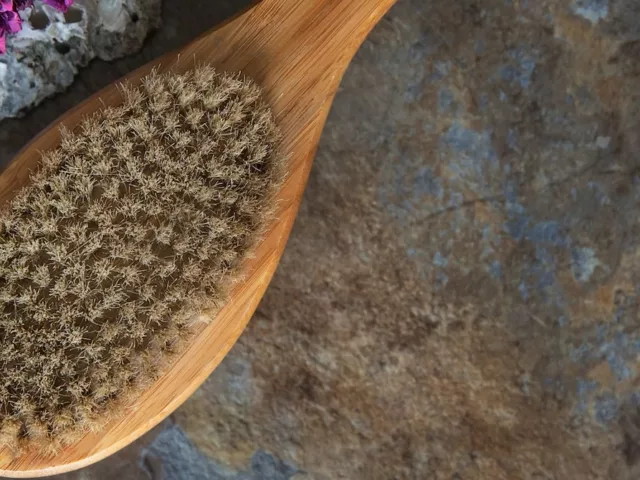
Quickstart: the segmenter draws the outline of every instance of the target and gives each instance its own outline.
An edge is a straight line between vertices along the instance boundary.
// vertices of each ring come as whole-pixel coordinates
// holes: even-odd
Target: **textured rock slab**
[[[325,131],[300,214],[280,267],[253,321],[221,368],[175,415],[187,435],[210,457],[240,469],[261,448],[295,465],[315,479],[541,479],[564,478],[623,480],[638,478],[640,443],[638,406],[640,402],[640,243],[640,102],[640,4],[637,0],[507,1],[400,0],[359,52],[342,84]]]
[[[8,41],[8,53],[0,57],[0,119],[19,115],[48,97],[67,88],[80,68],[96,57],[105,60],[111,60],[138,51],[148,33],[160,25],[161,0],[78,0],[66,14],[38,1],[32,9],[22,12],[24,29]]]

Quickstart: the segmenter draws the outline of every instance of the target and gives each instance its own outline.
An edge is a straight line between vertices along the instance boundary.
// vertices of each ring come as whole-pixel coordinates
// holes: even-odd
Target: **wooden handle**
[[[248,14],[243,16],[242,21],[217,29],[217,34],[226,35],[225,42],[219,46],[227,51],[224,55],[216,54],[216,60],[232,66],[235,52],[238,48],[252,51],[255,56],[248,65],[243,57],[242,70],[249,68],[259,81],[270,72],[280,72],[280,67],[286,68],[293,73],[308,72],[316,76],[321,73],[346,67],[368,33],[396,0],[263,0]]]
[[[182,58],[192,56],[200,61],[222,63],[229,69],[244,72],[262,85],[269,96],[277,117],[293,115],[305,123],[305,116],[317,111],[324,102],[332,98],[351,59],[369,32],[395,2],[395,0],[264,0],[238,20],[202,37],[183,52]],[[210,35],[214,35],[218,46],[215,52],[206,53],[211,41]],[[237,55],[238,51],[252,51],[251,57]]]

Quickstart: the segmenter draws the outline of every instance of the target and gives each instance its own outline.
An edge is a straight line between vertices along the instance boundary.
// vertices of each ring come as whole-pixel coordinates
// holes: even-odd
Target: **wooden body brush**
[[[125,80],[136,86],[155,68],[160,72],[188,72],[198,65],[212,65],[219,72],[240,72],[252,79],[262,88],[265,101],[271,108],[281,135],[277,148],[285,157],[286,178],[278,190],[275,216],[251,256],[242,266],[243,280],[234,285],[226,302],[210,323],[194,327],[196,332],[180,355],[161,377],[125,408],[123,415],[52,454],[30,449],[18,452],[7,447],[0,449],[0,475],[14,478],[52,475],[80,468],[104,458],[130,443],[164,419],[193,393],[220,362],[236,341],[256,308],[277,266],[298,209],[320,135],[334,96],[346,67],[367,34],[393,4],[395,0],[265,0],[240,16],[196,40],[181,50],[167,55],[127,76]],[[42,152],[56,148],[61,142],[59,127],[63,125],[72,131],[85,118],[108,107],[123,104],[122,91],[114,85],[101,91],[66,114],[23,149],[0,177],[0,204],[9,205],[20,190],[29,184],[32,172],[38,169]]]

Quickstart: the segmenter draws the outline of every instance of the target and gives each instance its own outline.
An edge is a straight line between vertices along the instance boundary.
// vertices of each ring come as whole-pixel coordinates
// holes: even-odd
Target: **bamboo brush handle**
[[[101,431],[89,434],[52,457],[33,452],[24,452],[17,456],[7,449],[0,449],[0,477],[30,478],[57,474],[87,466],[123,448],[159,423],[184,402],[206,379],[232,347],[253,314],[277,266],[300,204],[319,138],[333,98],[346,67],[368,33],[396,0],[265,0],[241,16],[202,36],[179,51],[170,53],[128,75],[125,79],[134,84],[153,69],[183,71],[192,68],[195,63],[210,63],[220,70],[241,71],[259,83],[275,113],[282,134],[281,149],[289,158],[287,179],[278,194],[276,217],[252,257],[244,266],[245,279],[234,287],[226,304],[207,326],[202,328],[175,364],[127,410],[125,416],[111,422]],[[111,85],[68,112],[51,125],[22,150],[0,176],[0,206],[11,199],[20,188],[26,184],[32,171],[38,167],[40,152],[57,147],[60,124],[72,129],[85,117],[105,107],[120,104],[121,98],[117,85]]]
[[[264,0],[250,12],[237,21],[223,27],[214,33],[217,45],[215,51],[210,51],[211,34],[206,35],[189,46],[180,57],[194,57],[201,61],[223,64],[232,71],[242,71],[264,87],[277,116],[293,116],[299,119],[301,126],[326,101],[332,98],[349,63],[366,36],[393,4],[396,0]],[[237,55],[237,51],[251,51],[251,56]]]

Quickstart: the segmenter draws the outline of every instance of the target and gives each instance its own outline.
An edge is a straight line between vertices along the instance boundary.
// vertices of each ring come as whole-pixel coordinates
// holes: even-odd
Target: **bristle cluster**
[[[15,448],[30,442],[54,449],[90,428],[101,425],[123,403],[150,383],[189,335],[194,316],[220,302],[240,263],[254,243],[273,204],[272,194],[283,173],[276,147],[276,130],[269,108],[263,103],[258,86],[234,76],[216,74],[211,67],[199,67],[185,74],[150,74],[139,88],[123,87],[124,103],[85,120],[75,133],[64,133],[59,149],[44,153],[40,170],[0,215],[0,444]]]

